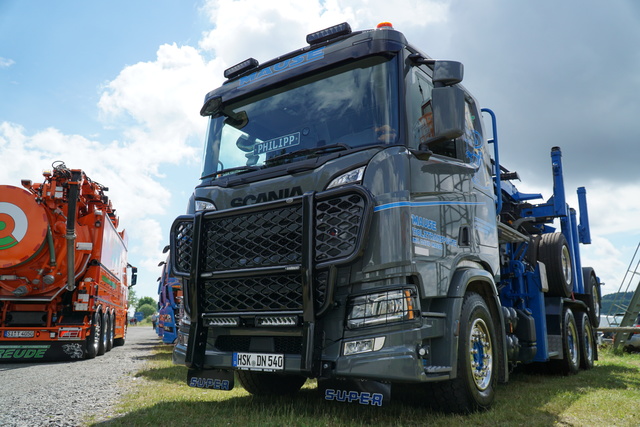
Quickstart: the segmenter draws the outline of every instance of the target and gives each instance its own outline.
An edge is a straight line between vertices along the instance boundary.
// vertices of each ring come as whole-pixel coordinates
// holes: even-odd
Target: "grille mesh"
[[[316,261],[325,261],[350,256],[356,248],[357,240],[365,210],[365,200],[358,194],[347,194],[342,196],[329,199],[317,203],[316,212]]]
[[[257,311],[283,311],[302,310],[302,295],[299,275],[288,274],[290,275],[261,276],[211,280],[204,282],[204,312],[234,312]]]
[[[173,268],[177,271],[186,273],[190,270],[192,254],[192,248],[193,220],[185,221],[177,222],[174,227],[174,248],[175,263]]]
[[[302,220],[301,205],[213,219],[205,222],[203,232],[205,239],[203,251],[204,259],[204,270],[209,271],[219,271],[293,264],[300,263],[302,254]]]

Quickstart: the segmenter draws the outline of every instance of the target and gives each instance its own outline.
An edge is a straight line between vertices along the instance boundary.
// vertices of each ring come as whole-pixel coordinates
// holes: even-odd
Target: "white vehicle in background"
[[[634,322],[633,326],[638,328],[638,332],[630,334],[628,339],[624,346],[624,350],[630,352],[635,352],[640,351],[640,313]],[[612,327],[619,327],[625,314],[620,313],[615,315],[604,315],[600,316],[600,323],[599,328],[604,329]],[[616,333],[612,331],[598,331],[598,345],[608,344],[612,344]]]

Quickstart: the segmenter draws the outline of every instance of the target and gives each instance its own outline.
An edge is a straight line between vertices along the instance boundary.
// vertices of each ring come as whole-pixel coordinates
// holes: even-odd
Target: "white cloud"
[[[0,68],[6,68],[10,67],[15,64],[15,61],[11,59],[0,57]]]
[[[444,22],[448,17],[449,4],[443,1],[407,0],[398,0],[391,2],[384,0],[365,0],[351,1],[329,0],[325,1],[315,0],[304,1],[290,0],[283,0],[276,2],[267,2],[260,0],[209,0],[203,8],[214,28],[210,31],[204,33],[199,45],[202,50],[212,52],[225,63],[227,67],[237,63],[249,57],[253,57],[263,62],[304,46],[306,34],[343,22],[348,22],[354,30],[374,28],[379,22],[390,21],[398,28],[424,27],[436,22]]]

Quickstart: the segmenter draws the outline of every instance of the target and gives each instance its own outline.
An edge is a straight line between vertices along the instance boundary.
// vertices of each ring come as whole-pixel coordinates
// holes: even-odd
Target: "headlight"
[[[417,305],[413,292],[408,289],[403,289],[359,296],[352,299],[349,304],[349,308],[347,320],[347,328],[353,328],[381,325],[396,322],[411,320],[416,318]]]
[[[200,200],[196,200],[195,203],[195,210],[196,212],[200,211],[209,210],[217,210],[216,206],[211,202],[207,201]]]
[[[363,166],[352,170],[337,177],[328,185],[326,189],[337,187],[352,183],[358,183],[362,181],[364,172],[367,167]]]

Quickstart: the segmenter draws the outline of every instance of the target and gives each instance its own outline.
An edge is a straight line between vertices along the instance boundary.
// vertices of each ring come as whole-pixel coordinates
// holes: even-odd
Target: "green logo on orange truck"
[[[11,345],[7,346],[0,346],[0,359],[40,359],[44,358],[46,352],[50,347],[50,345]]]

